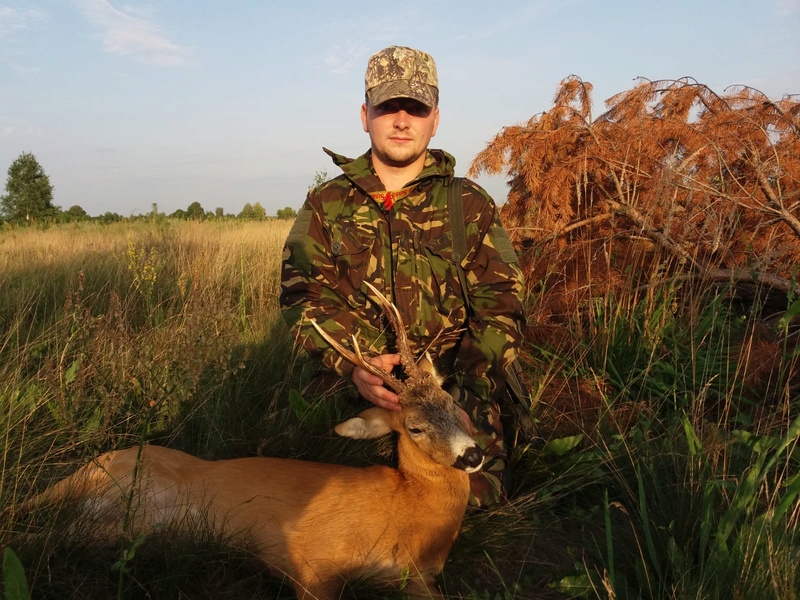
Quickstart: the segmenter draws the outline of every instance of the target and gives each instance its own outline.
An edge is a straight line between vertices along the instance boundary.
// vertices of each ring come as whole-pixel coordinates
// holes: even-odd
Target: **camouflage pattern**
[[[480,472],[470,474],[471,485],[470,506],[487,507],[499,504],[510,495],[512,484],[512,475],[509,463],[504,428],[501,419],[500,405],[496,402],[485,400],[467,390],[455,388],[450,391],[454,400],[470,417],[476,430],[473,437],[484,453],[484,463]]]
[[[374,285],[397,306],[406,325],[411,349],[418,356],[427,350],[440,373],[447,376],[445,386],[468,413],[479,430],[478,441],[501,458],[499,468],[507,467],[498,414],[497,403],[505,387],[506,373],[521,342],[523,280],[516,256],[491,198],[479,185],[465,179],[462,194],[468,253],[461,261],[469,289],[463,291],[453,253],[452,234],[447,212],[447,185],[453,180],[455,159],[443,150],[428,150],[424,169],[411,184],[413,191],[386,211],[369,195],[386,190],[370,166],[369,152],[354,160],[326,151],[344,173],[310,191],[284,246],[281,303],[284,317],[303,349],[348,380],[353,367],[332,350],[310,324],[314,321],[343,344],[352,347],[351,333],[365,354],[396,353],[394,336],[379,307],[370,301],[364,281]]]
[[[436,107],[438,100],[438,80],[436,66],[432,57],[426,53],[406,47],[391,46],[373,55],[369,60],[365,76],[365,91],[371,104],[375,106],[394,98],[413,98],[432,108]]]

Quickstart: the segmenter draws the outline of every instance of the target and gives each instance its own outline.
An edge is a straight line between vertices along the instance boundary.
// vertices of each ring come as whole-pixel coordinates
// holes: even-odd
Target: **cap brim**
[[[427,84],[416,82],[412,82],[405,80],[397,80],[380,84],[367,91],[367,96],[371,104],[375,106],[392,99],[399,98],[410,98],[418,101],[430,108],[436,108],[438,97],[438,90],[433,86]]]

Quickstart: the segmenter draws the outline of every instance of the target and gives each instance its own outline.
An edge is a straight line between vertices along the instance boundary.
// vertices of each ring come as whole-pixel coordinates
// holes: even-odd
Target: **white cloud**
[[[35,8],[25,9],[21,9],[8,6],[0,6],[0,38],[6,37],[18,32],[32,29],[45,20],[47,16],[45,12]]]
[[[43,132],[38,126],[32,125],[25,125],[21,126],[13,123],[9,124],[0,124],[0,140],[7,142],[29,142],[29,141],[42,138]]]
[[[47,12],[36,8],[20,8],[9,6],[0,6],[0,39],[3,43],[0,47],[0,67],[5,67],[14,72],[24,76],[40,72],[38,67],[27,64],[27,54],[25,50],[25,41],[35,37],[35,33],[43,27],[49,16]]]
[[[22,76],[28,76],[35,75],[41,72],[41,68],[18,62],[17,58],[15,57],[0,56],[0,64],[6,65],[12,71]]]
[[[338,75],[349,73],[356,67],[361,68],[366,64],[366,56],[368,52],[366,45],[358,42],[352,42],[344,47],[338,45],[329,49],[327,55],[321,60],[325,67],[331,72]]]
[[[124,4],[122,7],[122,11],[127,14],[144,19],[152,19],[156,14],[155,9],[150,5],[142,5],[138,6],[130,4]]]
[[[775,5],[777,13],[781,16],[788,16],[800,13],[800,0],[777,0]]]
[[[105,48],[109,53],[132,57],[143,62],[163,66],[176,66],[184,63],[188,54],[187,50],[168,39],[159,26],[146,16],[151,12],[125,5],[124,10],[115,9],[107,0],[74,0],[79,9],[90,22],[102,30],[102,39]]]

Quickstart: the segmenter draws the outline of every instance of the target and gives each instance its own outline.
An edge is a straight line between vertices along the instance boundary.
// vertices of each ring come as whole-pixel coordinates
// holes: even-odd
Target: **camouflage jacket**
[[[368,194],[386,190],[370,166],[370,152],[354,160],[326,151],[345,173],[311,190],[285,243],[283,254],[281,307],[286,321],[303,347],[341,375],[349,377],[353,367],[330,348],[309,323],[314,321],[346,346],[353,346],[349,335],[354,334],[365,355],[395,352],[393,335],[378,307],[369,301],[363,281],[369,281],[395,303],[406,325],[412,351],[418,354],[428,350],[450,386],[457,385],[484,399],[496,397],[504,386],[506,368],[515,357],[521,338],[523,282],[517,259],[491,198],[479,185],[464,179],[462,196],[468,252],[461,262],[469,289],[463,291],[453,254],[452,237],[447,211],[447,185],[453,181],[455,159],[443,150],[429,150],[422,173],[405,189],[411,192],[387,211]]]

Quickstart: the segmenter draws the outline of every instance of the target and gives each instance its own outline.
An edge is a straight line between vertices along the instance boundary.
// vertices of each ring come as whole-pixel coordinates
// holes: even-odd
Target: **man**
[[[470,416],[477,431],[476,439],[488,455],[482,474],[472,475],[472,504],[486,507],[502,501],[510,491],[510,474],[498,403],[505,390],[507,375],[521,340],[523,282],[517,259],[491,198],[477,184],[464,179],[461,199],[463,221],[453,225],[448,214],[448,189],[454,182],[454,158],[446,152],[427,148],[439,125],[438,82],[435,63],[427,53],[393,45],[370,57],[365,78],[366,99],[361,109],[362,126],[370,139],[370,151],[353,160],[325,150],[344,173],[310,191],[284,247],[281,303],[285,318],[303,348],[341,376],[351,379],[364,399],[387,410],[401,410],[396,397],[377,377],[344,361],[312,328],[312,320],[347,345],[353,333],[361,347],[378,355],[370,361],[389,372],[400,363],[392,331],[387,331],[379,307],[369,302],[364,281],[376,285],[398,308],[407,327],[411,349],[418,355],[428,350],[458,405]],[[459,227],[466,237],[466,255],[460,257],[454,246],[454,231]]]

